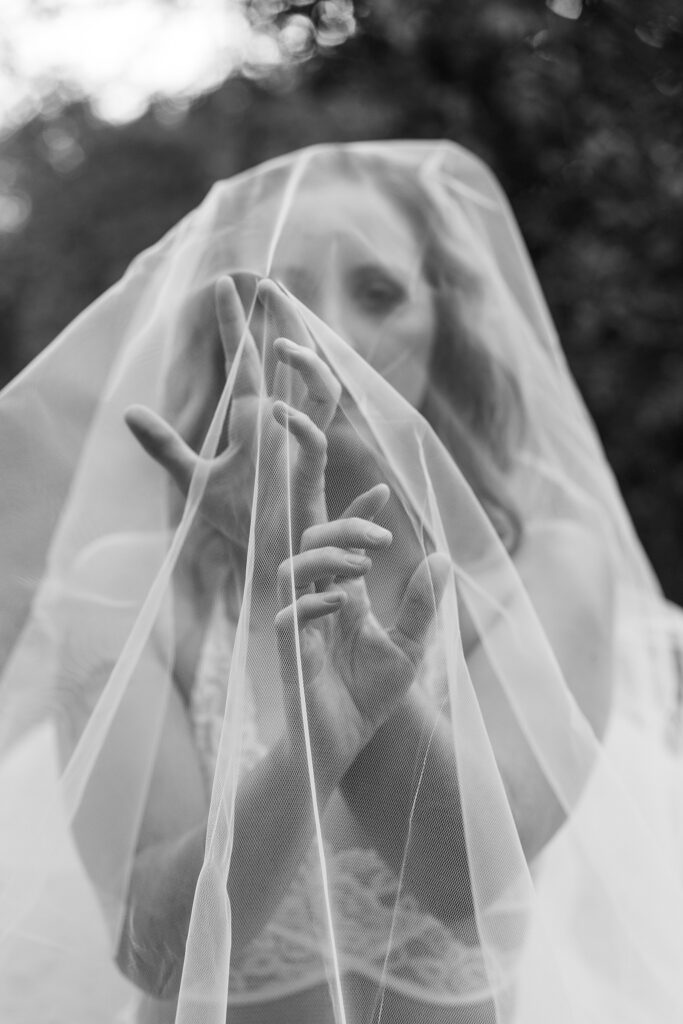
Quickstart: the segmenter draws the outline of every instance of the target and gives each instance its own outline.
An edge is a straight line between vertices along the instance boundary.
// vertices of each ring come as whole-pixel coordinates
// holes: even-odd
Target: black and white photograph
[[[231,0],[3,0],[0,12],[0,1024],[683,1024],[683,5],[677,0]]]

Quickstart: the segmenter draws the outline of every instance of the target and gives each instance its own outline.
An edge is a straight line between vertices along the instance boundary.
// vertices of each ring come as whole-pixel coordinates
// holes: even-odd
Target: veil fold
[[[133,263],[121,281],[83,314],[0,395],[2,495],[0,602],[0,1010],[7,1021],[310,1024],[540,1024],[547,1021],[670,1024],[682,1020],[681,617],[659,590],[569,371],[513,216],[495,178],[473,155],[451,143],[403,142],[313,147],[215,185],[200,207]]]

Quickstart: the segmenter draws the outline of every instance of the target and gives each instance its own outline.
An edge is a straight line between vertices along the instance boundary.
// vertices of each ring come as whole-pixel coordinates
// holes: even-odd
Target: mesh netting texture
[[[215,186],[200,207],[133,263],[121,281],[85,312],[0,396],[0,457],[3,473],[0,722],[0,978],[2,1019],[80,1024],[543,1024],[665,1024],[682,1021],[681,775],[678,712],[681,618],[660,594],[568,369],[510,209],[492,175],[476,158],[452,143],[384,143],[308,148]]]

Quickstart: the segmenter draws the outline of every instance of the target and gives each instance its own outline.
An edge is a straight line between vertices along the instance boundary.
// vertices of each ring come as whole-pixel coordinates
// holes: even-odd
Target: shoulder
[[[65,578],[62,591],[52,610],[52,654],[55,668],[51,679],[53,707],[66,745],[73,746],[102,695],[134,625],[147,589],[163,556],[160,537],[156,535],[113,534],[98,539],[85,547],[75,558]],[[145,671],[151,662],[161,661],[158,631],[154,631],[139,660]]]
[[[523,540],[516,561],[518,570],[539,619],[553,648],[568,685],[596,731],[601,734],[606,726],[611,699],[611,661],[614,627],[615,579],[606,546],[596,534],[583,525],[569,521],[558,521],[533,527]]]
[[[557,521],[535,525],[525,535],[515,560],[521,577],[533,592],[539,591],[564,602],[582,616],[594,616],[605,623],[611,622],[614,596],[614,575],[607,552],[606,546],[596,534],[583,525],[572,521]]]

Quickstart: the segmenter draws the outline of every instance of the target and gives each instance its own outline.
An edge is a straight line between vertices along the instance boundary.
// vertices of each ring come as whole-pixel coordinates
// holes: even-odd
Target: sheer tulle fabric
[[[683,1019],[681,919],[680,619],[661,597],[568,371],[513,219],[493,178],[475,158],[454,145],[396,143],[308,149],[221,184],[10,385],[0,399],[2,681],[0,691],[2,863],[0,945],[6,1019],[19,1021],[310,1022],[671,1022]],[[426,732],[416,748],[369,738],[363,750],[367,790],[394,775],[404,813],[375,835],[363,823],[362,794],[341,782],[328,794],[327,747],[318,741],[305,624],[298,621],[294,577],[279,568],[298,552],[305,528],[342,517],[353,501],[381,483],[391,494],[374,518],[394,535],[362,580],[346,580],[347,603],[317,626],[325,648],[318,678],[341,679],[349,663],[364,665],[367,703],[388,688],[422,708]],[[597,736],[568,680],[516,555],[526,538],[545,535],[552,551],[578,534],[593,539],[608,565],[612,597],[602,616],[611,638],[611,701],[606,733]],[[136,865],[184,838],[162,822],[144,846],[141,838],[161,746],[183,659],[194,649],[190,688],[181,697],[206,796],[202,850],[182,935],[140,927],[152,889],[135,887]],[[425,285],[453,312],[419,404],[404,397],[419,373],[391,341],[402,314],[378,318],[377,348],[363,353],[345,337],[344,283],[355,266],[386,260],[392,244],[378,240],[378,221],[352,198],[364,192],[393,207],[420,252],[406,291]],[[258,871],[230,874],[269,844],[273,821],[253,814],[248,834],[236,824],[240,794],[280,741],[297,708],[302,727],[289,732],[304,794],[283,775],[275,801],[301,823],[301,846],[270,905],[264,907]],[[500,713],[542,780],[559,827],[540,850],[528,848],[496,733]],[[281,408],[315,415],[315,383],[277,354],[280,336],[319,357],[338,387],[322,429],[327,445],[323,493],[311,498],[311,451]],[[378,630],[392,632],[416,571],[425,571],[431,599],[412,601],[407,657],[387,682],[381,645],[344,654],[343,616],[365,600]],[[123,421],[127,408],[141,404],[159,413],[200,456],[183,492],[141,446]],[[230,531],[210,520],[213,465],[229,450],[244,415],[244,459]],[[226,348],[226,318],[219,333],[215,283],[227,274],[234,279],[244,318]],[[316,229],[305,281],[287,276],[307,223]],[[450,745],[449,776],[435,783],[431,752],[438,733]],[[253,899],[255,924],[246,940],[234,941],[234,902],[247,909]],[[428,846],[443,843],[446,869],[430,876],[422,867]],[[471,652],[484,656],[496,694],[481,693]],[[335,200],[346,212],[326,233],[304,211],[326,216]],[[291,631],[277,630],[278,611],[291,607]],[[461,377],[439,388],[446,371]]]

